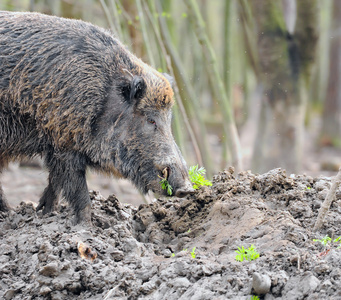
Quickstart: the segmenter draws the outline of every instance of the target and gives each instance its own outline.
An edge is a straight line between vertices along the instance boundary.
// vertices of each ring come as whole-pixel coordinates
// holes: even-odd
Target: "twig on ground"
[[[326,198],[323,203],[320,209],[319,210],[318,216],[314,226],[313,231],[315,231],[319,230],[322,226],[323,221],[329,209],[332,202],[335,198],[336,190],[339,185],[341,181],[341,168],[340,166],[338,173],[332,182],[330,189],[327,194]]]

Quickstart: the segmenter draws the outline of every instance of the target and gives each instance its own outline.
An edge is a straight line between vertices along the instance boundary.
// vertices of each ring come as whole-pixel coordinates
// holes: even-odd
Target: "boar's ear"
[[[146,84],[144,80],[141,76],[132,76],[129,80],[128,82],[123,83],[121,87],[122,91],[122,94],[125,100],[129,103],[133,103],[135,101],[133,100],[138,100],[142,98],[145,93],[146,89]]]
[[[161,74],[166,78],[172,87],[173,87],[174,82],[174,78],[168,74],[166,73]]]
[[[130,101],[134,100],[132,99],[138,100],[142,98],[145,92],[146,88],[146,84],[144,80],[141,76],[134,76],[131,82],[130,97]]]

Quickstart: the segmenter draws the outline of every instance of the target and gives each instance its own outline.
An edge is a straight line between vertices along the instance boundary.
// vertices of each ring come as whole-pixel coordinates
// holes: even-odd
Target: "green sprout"
[[[189,167],[189,175],[190,179],[193,184],[193,188],[196,189],[197,189],[201,186],[212,186],[212,185],[211,181],[205,179],[203,175],[206,173],[206,170],[202,167],[199,168],[197,164],[196,166]]]
[[[237,248],[239,249],[235,251],[237,254],[235,258],[236,260],[241,262],[245,260],[243,259],[250,261],[255,260],[260,256],[258,252],[256,250],[254,245],[253,244],[247,249],[245,249],[242,245],[241,249],[240,247]]]
[[[255,295],[252,295],[251,298],[251,300],[259,300],[259,297]]]
[[[175,253],[173,253],[172,252],[171,257],[175,257]]]
[[[197,258],[196,257],[196,255],[195,251],[196,247],[194,247],[190,253],[193,259]]]
[[[335,243],[339,243],[339,247],[338,245],[337,249],[341,248],[341,236],[340,236],[333,240],[327,235],[321,239],[313,239],[314,242],[320,242],[326,249],[326,247],[330,247],[330,243],[332,242]]]
[[[338,245],[337,249],[341,248],[341,236],[340,236],[333,241],[335,243],[339,243],[339,247]]]
[[[325,247],[332,241],[330,237],[327,235],[321,239],[313,239],[314,242],[319,242]]]

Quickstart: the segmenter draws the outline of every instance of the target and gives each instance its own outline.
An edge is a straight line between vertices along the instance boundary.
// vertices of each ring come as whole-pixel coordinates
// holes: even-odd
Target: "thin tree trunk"
[[[331,145],[341,147],[341,117],[340,113],[341,107],[341,87],[340,83],[341,77],[341,24],[340,26],[341,18],[341,1],[337,0],[333,0],[333,16],[331,28],[331,43],[329,55],[329,79],[322,120],[322,125],[320,141],[322,145]]]
[[[265,0],[256,0],[251,2],[252,11],[257,23],[259,71],[260,79],[264,89],[262,107],[262,117],[254,151],[252,166],[254,172],[263,172],[276,167],[282,167],[291,172],[298,172],[301,168],[305,111],[307,98],[307,90],[310,80],[312,64],[314,60],[317,37],[317,1],[308,0],[301,0],[297,5],[298,18],[294,33],[292,26],[293,21],[286,22],[283,14],[281,1]],[[264,145],[260,145],[260,136]],[[282,1],[287,4],[291,1]]]

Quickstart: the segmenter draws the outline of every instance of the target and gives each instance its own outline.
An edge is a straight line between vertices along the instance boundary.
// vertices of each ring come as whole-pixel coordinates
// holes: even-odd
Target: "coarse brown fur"
[[[164,76],[134,56],[115,38],[108,31],[82,21],[72,20],[33,13],[22,13],[0,12],[0,171],[10,161],[24,157],[42,156],[49,171],[49,184],[40,200],[38,208],[48,212],[52,210],[60,193],[72,204],[76,212],[78,221],[89,217],[89,199],[85,178],[85,171],[88,166],[119,177],[129,178],[143,192],[150,190],[162,192],[158,178],[166,167],[169,172],[169,180],[175,190],[189,190],[188,176],[184,160],[174,141],[170,128],[173,92],[169,82]],[[6,210],[6,203],[1,189],[0,192],[0,210]]]

